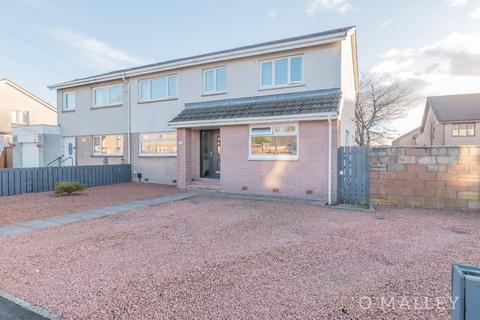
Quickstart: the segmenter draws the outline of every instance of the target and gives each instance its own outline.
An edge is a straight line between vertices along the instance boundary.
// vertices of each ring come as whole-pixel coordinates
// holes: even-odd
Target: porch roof
[[[184,110],[169,123],[173,125],[185,122],[216,120],[242,119],[268,117],[276,117],[294,115],[302,115],[326,113],[337,113],[341,99],[341,92],[339,88],[333,89],[319,90],[280,94],[234,99],[220,100],[197,103],[187,103]]]

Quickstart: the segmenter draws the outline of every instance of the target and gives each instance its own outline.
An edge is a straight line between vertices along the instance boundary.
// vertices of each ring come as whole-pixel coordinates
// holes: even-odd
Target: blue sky
[[[419,96],[471,92],[480,92],[480,0],[423,0],[419,1],[317,0],[284,1],[280,0],[234,1],[206,0],[200,1],[96,1],[18,0],[2,2],[0,14],[0,78],[7,77],[55,105],[55,95],[45,87],[50,84],[120,68],[185,56],[351,25],[358,26],[358,50],[361,70],[396,77],[412,86]],[[419,124],[423,99],[419,100],[407,118],[395,124],[403,133]],[[45,47],[50,53],[28,42]]]

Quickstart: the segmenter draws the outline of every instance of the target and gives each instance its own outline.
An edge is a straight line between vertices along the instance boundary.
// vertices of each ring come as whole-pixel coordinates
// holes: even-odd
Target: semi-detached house
[[[142,174],[143,180],[160,183],[176,183],[179,188],[186,188],[197,179],[216,181],[222,191],[266,194],[284,196],[307,197],[333,201],[335,195],[337,146],[354,144],[354,103],[358,87],[358,75],[355,26],[253,45],[116,71],[53,85],[58,94],[59,122],[66,143],[74,146],[75,164],[80,165],[131,162],[133,172]]]

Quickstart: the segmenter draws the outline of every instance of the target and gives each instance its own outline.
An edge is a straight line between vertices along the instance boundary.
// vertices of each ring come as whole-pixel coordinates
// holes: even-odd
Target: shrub
[[[77,192],[82,191],[86,189],[86,185],[76,182],[58,182],[55,187],[55,194],[64,195],[62,194],[67,194],[69,195],[75,192]]]

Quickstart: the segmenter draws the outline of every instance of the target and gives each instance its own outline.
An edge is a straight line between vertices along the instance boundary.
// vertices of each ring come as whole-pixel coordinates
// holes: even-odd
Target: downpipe
[[[125,74],[124,72],[123,75],[123,80],[127,85],[127,164],[131,164],[131,116],[130,87],[130,81],[126,79]]]
[[[331,118],[332,117],[328,116],[328,205],[332,205],[332,123]]]

